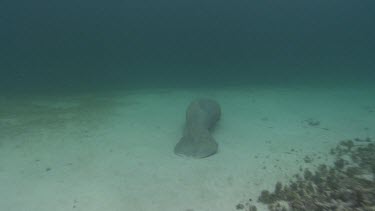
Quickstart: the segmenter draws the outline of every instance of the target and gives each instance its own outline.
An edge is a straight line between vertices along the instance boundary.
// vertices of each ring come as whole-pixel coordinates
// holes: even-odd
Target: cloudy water
[[[375,2],[370,0],[356,1],[344,0],[322,1],[251,1],[247,0],[233,1],[214,0],[192,1],[174,1],[170,0],[154,1],[142,0],[138,1],[14,1],[5,0],[0,3],[0,79],[2,91],[59,90],[80,90],[136,88],[212,86],[264,83],[281,83],[311,81],[329,78],[332,82],[355,77],[365,81],[374,76],[375,58]]]

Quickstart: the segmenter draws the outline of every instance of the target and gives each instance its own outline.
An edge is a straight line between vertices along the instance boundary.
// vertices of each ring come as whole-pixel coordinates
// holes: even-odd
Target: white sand
[[[350,87],[245,87],[205,90],[145,90],[137,92],[123,92],[65,96],[0,98],[0,210],[15,211],[152,211],[225,211],[236,210],[236,204],[247,202],[250,197],[260,211],[267,208],[255,201],[263,189],[272,190],[277,181],[287,182],[302,167],[312,168],[320,163],[329,162],[328,150],[339,141],[350,138],[374,137],[375,113],[375,88],[367,88],[354,85]],[[173,148],[181,136],[185,110],[190,101],[197,97],[210,97],[220,101],[223,115],[213,134],[219,144],[219,153],[206,159],[186,159],[173,154]],[[310,118],[320,121],[320,126],[309,126],[305,120]],[[313,164],[305,163],[303,158],[307,155],[313,159]]]

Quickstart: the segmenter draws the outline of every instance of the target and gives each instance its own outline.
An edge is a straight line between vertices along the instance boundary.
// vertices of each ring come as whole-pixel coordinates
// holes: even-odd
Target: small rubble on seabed
[[[351,140],[341,141],[335,148],[331,149],[330,154],[335,156],[334,165],[330,166],[323,164],[319,165],[315,171],[310,171],[308,168],[304,169],[303,175],[297,174],[295,179],[284,186],[281,182],[277,182],[273,192],[263,190],[259,196],[258,201],[268,205],[269,210],[274,211],[289,211],[324,210],[353,211],[375,211],[375,145],[370,138],[362,139],[357,139]],[[253,204],[252,207],[246,207],[245,209],[255,210]]]

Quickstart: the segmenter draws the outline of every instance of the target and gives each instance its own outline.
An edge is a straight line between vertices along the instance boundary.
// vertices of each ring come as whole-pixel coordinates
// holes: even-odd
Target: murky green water
[[[2,91],[12,91],[91,90],[134,88],[216,86],[261,83],[288,83],[327,80],[334,81],[370,80],[374,79],[375,55],[375,31],[373,26],[375,18],[375,2],[370,0],[356,1],[345,0],[323,1],[215,1],[211,0],[195,1],[144,1],[2,1],[1,6],[0,23],[1,27],[0,40],[0,79]]]

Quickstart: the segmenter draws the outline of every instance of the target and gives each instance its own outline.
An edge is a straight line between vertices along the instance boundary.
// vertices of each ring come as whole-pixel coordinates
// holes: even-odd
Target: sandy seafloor
[[[303,168],[313,169],[317,164],[330,162],[329,149],[344,139],[375,137],[375,87],[358,84],[321,86],[265,86],[229,87],[206,89],[170,89],[110,92],[62,95],[1,96],[0,108],[0,210],[15,211],[151,211],[227,211],[236,210],[236,204],[250,201],[260,210],[266,210],[266,206],[257,203],[257,198],[263,189],[273,190],[276,181],[286,182]],[[213,134],[219,145],[219,153],[206,159],[190,159],[177,156],[173,153],[173,148],[181,136],[186,108],[190,101],[198,97],[209,97],[218,101],[222,108],[222,117]],[[308,125],[308,120],[319,121],[319,125],[314,126]],[[312,159],[311,164],[304,161],[305,155]]]

